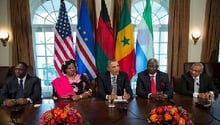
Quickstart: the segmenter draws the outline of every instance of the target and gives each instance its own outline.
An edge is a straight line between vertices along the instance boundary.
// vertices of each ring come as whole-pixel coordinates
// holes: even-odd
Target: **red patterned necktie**
[[[151,84],[151,93],[154,94],[156,93],[156,86],[154,78],[154,76],[151,76],[151,80],[150,78]]]

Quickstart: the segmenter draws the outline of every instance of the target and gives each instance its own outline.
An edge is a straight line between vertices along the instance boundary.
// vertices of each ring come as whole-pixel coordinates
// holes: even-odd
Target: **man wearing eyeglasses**
[[[143,98],[150,98],[161,99],[172,98],[173,94],[173,90],[169,81],[168,74],[163,72],[159,70],[158,69],[158,61],[154,58],[152,58],[148,60],[147,65],[147,69],[143,71],[138,74],[137,82],[137,86],[136,91],[137,95]]]
[[[21,105],[29,103],[32,103],[41,99],[41,81],[38,77],[29,75],[27,72],[27,68],[28,68],[27,64],[23,62],[19,62],[15,67],[14,74],[6,79],[0,95],[0,104],[3,104],[4,106],[11,107],[17,105]]]
[[[205,98],[207,97],[207,92],[208,94],[211,90],[216,96],[218,93],[218,91],[215,86],[212,80],[208,76],[207,74],[203,73],[203,71],[204,67],[202,63],[196,63],[192,64],[190,71],[186,73],[181,76],[181,88],[182,94],[194,97]]]

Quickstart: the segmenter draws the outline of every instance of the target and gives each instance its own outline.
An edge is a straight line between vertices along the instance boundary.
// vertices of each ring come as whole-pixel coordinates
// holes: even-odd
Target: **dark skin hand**
[[[7,107],[11,107],[15,105],[16,105],[16,100],[14,99],[7,99],[5,100],[5,104]]]
[[[17,99],[7,99],[5,100],[5,104],[7,107],[11,107],[17,105],[17,104],[21,105],[26,104],[28,103],[27,99],[23,98],[19,98]]]
[[[28,100],[24,98],[19,98],[17,99],[16,100],[17,104],[24,105],[22,104],[27,104],[28,102]]]
[[[155,94],[151,94],[150,98],[159,99],[166,99],[168,97],[165,93],[164,95],[163,92],[158,92]]]
[[[210,95],[210,93],[199,93],[198,98],[201,99],[209,99]]]
[[[81,94],[82,98],[80,98],[80,95],[73,95],[72,98],[73,101],[77,101],[81,99],[88,98],[89,97],[88,93],[84,92],[85,93]]]

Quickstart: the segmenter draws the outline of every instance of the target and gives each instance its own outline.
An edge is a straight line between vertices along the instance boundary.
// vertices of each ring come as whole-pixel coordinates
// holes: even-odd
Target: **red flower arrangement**
[[[193,125],[192,119],[192,115],[185,110],[185,109],[180,106],[179,107],[170,105],[166,105],[164,106],[160,106],[156,108],[152,109],[147,117],[147,122],[152,124],[165,125]]]
[[[47,111],[41,116],[40,121],[40,125],[83,125],[83,120],[80,114],[80,113],[76,112],[78,111],[69,105],[71,104],[66,105],[63,109],[62,109],[58,107],[56,107],[52,109]]]

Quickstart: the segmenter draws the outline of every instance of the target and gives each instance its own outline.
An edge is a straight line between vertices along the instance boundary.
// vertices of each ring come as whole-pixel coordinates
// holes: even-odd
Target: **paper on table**
[[[33,107],[40,107],[40,104],[34,104]]]
[[[122,98],[122,96],[118,96],[118,98],[113,100],[115,101],[113,102],[127,102],[127,100]]]

